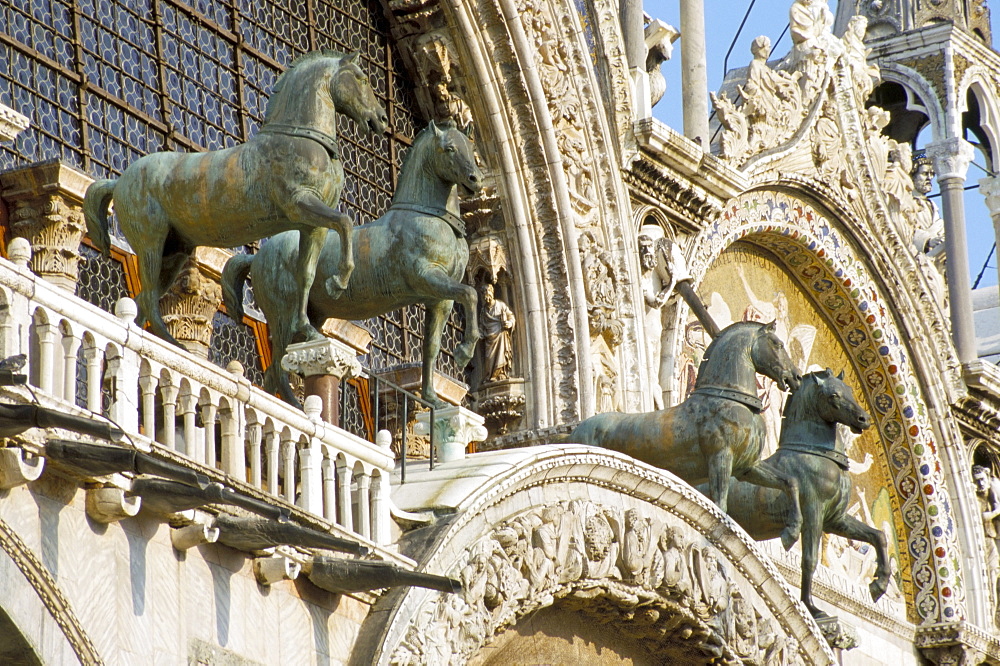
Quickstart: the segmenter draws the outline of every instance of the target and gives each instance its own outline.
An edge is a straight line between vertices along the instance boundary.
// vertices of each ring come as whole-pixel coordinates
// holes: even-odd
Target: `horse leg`
[[[443,301],[456,301],[463,307],[466,325],[462,341],[454,351],[454,357],[459,368],[464,368],[472,358],[477,344],[480,338],[477,309],[478,305],[478,297],[475,289],[452,278],[439,266],[426,263],[411,281],[411,285],[415,290],[431,299]]]
[[[876,567],[875,578],[870,584],[869,588],[873,601],[877,601],[885,592],[888,588],[890,572],[886,538],[882,531],[866,524],[850,515],[844,514],[825,525],[827,532],[858,541],[869,543],[874,547],[876,554]]]
[[[787,474],[782,470],[767,461],[759,461],[739,478],[742,480],[757,485],[775,489],[782,491],[788,499],[788,514],[786,518],[786,524],[781,533],[782,544],[787,552],[798,539],[802,524],[802,514],[799,490],[799,481],[797,477]]]
[[[802,559],[801,600],[814,618],[828,617],[826,613],[817,608],[812,601],[811,586],[813,577],[819,558],[819,548],[822,535],[820,515],[821,502],[809,503],[805,508],[805,514],[802,526]]]
[[[298,302],[293,323],[291,327],[293,338],[301,338],[308,341],[321,339],[322,335],[312,326],[307,314],[310,292],[314,282],[317,269],[318,260],[325,241],[327,230],[323,228],[312,228],[299,231],[299,242],[296,281]]]
[[[709,486],[709,496],[719,507],[724,513],[728,513],[728,496],[730,480],[732,474],[733,452],[728,446],[724,446],[721,450],[710,457],[708,464]]]
[[[338,273],[326,280],[326,287],[332,296],[337,296],[346,289],[354,268],[353,247],[353,222],[351,218],[324,203],[317,195],[308,190],[300,189],[293,198],[292,203],[285,211],[290,220],[311,229],[310,235],[314,238],[325,239],[327,228],[337,231],[341,241],[341,255],[339,260]],[[323,240],[319,240],[311,263],[304,260],[302,239],[307,233],[300,230],[299,268],[301,272],[305,266],[309,266],[308,285],[306,289],[306,299],[315,275],[316,261],[323,246]],[[303,277],[300,273],[300,285]]]
[[[440,301],[426,306],[425,326],[423,346],[422,385],[423,398],[436,406],[445,406],[444,402],[439,399],[434,388],[433,376],[437,358],[440,352],[442,335],[447,317],[453,306],[453,301]]]
[[[159,337],[177,346],[181,346],[179,342],[170,334],[162,318],[159,308],[159,301],[163,294],[161,285],[163,238],[154,239],[137,253],[137,260],[141,287],[136,299],[139,310],[138,322],[140,326],[148,322],[153,333]]]

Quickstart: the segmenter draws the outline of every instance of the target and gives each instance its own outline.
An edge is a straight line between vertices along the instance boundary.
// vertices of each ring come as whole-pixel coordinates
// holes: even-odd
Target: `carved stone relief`
[[[674,657],[728,663],[785,665],[805,662],[796,642],[787,637],[754,588],[729,566],[716,548],[685,524],[667,525],[645,517],[636,508],[609,507],[585,500],[573,500],[534,508],[497,526],[490,534],[469,547],[453,573],[463,581],[464,594],[429,597],[391,658],[392,664],[449,663],[468,660],[483,645],[533,611],[553,605],[598,617],[669,663]]]

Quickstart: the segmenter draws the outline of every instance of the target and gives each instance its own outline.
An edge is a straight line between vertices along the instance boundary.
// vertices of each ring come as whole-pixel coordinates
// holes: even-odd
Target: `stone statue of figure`
[[[916,210],[913,220],[913,232],[912,243],[917,251],[934,259],[937,266],[942,269],[944,242],[944,222],[935,203],[927,197],[933,186],[934,170],[931,160],[923,157],[914,161],[914,169],[911,174],[913,182],[913,195],[916,202]]]
[[[986,567],[988,579],[993,581],[990,585],[990,594],[995,606],[999,602],[998,593],[1000,586],[1000,493],[1000,479],[995,478],[987,467],[979,465],[974,465],[971,470],[982,517],[985,539]],[[1000,617],[1000,607],[996,611]]]
[[[495,298],[493,284],[487,283],[481,289],[483,308],[481,319],[481,329],[484,346],[484,372],[483,377],[485,382],[499,381],[509,377],[513,356],[512,334],[516,321],[515,316],[506,303]]]
[[[648,364],[650,385],[653,390],[654,409],[663,409],[663,391],[660,379],[663,323],[662,318],[662,308],[668,301],[678,281],[689,277],[684,257],[675,243],[667,237],[662,227],[658,225],[647,224],[642,226],[637,240],[641,267],[641,287],[646,307],[644,322],[649,358]]]

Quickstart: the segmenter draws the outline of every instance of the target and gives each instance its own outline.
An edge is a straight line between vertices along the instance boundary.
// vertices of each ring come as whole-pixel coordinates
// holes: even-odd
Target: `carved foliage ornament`
[[[649,648],[651,653],[668,660],[683,655],[717,663],[769,664],[774,666],[804,663],[798,644],[786,636],[754,591],[738,586],[729,567],[713,546],[689,538],[683,528],[656,523],[633,509],[611,508],[580,499],[532,509],[502,524],[466,551],[467,557],[452,574],[462,580],[465,591],[460,595],[437,595],[427,599],[391,659],[391,664],[438,663],[461,663],[519,619],[551,604],[591,615]]]

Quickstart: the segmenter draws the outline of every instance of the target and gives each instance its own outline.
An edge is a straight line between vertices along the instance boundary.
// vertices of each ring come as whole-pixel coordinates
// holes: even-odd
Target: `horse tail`
[[[103,255],[110,256],[111,239],[108,229],[108,211],[117,180],[97,180],[88,187],[83,202],[83,210],[89,237]]]
[[[221,282],[224,303],[230,316],[237,321],[242,321],[244,315],[243,300],[243,288],[253,263],[254,255],[236,254],[227,261],[222,271]]]

